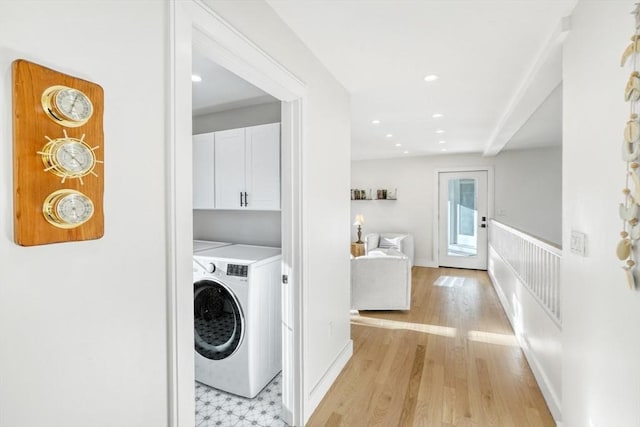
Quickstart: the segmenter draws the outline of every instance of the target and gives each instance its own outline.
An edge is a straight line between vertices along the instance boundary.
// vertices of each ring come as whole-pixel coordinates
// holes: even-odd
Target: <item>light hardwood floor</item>
[[[555,426],[554,422],[492,286],[486,272],[442,268],[436,269],[413,267],[412,308],[406,312],[364,312],[352,317],[352,337],[354,341],[354,355],[310,419],[308,426],[427,426],[517,426]],[[440,276],[451,277],[444,286],[433,285]]]

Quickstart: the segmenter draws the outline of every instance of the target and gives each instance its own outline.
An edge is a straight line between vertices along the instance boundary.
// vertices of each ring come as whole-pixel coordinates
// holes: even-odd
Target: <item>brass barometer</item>
[[[47,221],[52,225],[59,228],[68,229],[75,228],[85,223],[92,217],[94,210],[93,202],[85,195],[78,191],[69,189],[63,189],[51,193],[46,199],[43,205],[43,213]]]
[[[60,124],[67,127],[78,127],[86,123],[91,117],[93,113],[93,105],[88,96],[81,91],[77,89],[59,85],[55,85],[48,88],[43,92],[41,100],[43,109],[51,119]]]

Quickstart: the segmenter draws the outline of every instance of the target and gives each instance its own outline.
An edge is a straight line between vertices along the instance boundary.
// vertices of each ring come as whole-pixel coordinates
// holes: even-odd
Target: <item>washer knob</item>
[[[207,267],[207,271],[210,273],[214,273],[216,271],[216,267],[214,263],[209,263]]]

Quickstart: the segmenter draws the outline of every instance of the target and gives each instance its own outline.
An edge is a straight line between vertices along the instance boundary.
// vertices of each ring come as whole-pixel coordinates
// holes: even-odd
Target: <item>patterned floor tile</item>
[[[282,407],[281,401],[282,397],[281,374],[277,375],[253,400],[227,393],[197,382],[195,386],[196,414],[196,427],[249,427],[253,426],[266,427],[288,427],[280,418]]]

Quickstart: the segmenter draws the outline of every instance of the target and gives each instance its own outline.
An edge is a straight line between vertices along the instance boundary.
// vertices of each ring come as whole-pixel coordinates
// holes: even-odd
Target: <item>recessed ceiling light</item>
[[[444,115],[440,113],[434,113],[432,116],[432,118],[442,118]]]
[[[409,151],[405,151],[402,153],[406,154],[409,154]]]
[[[393,136],[393,134],[389,134],[391,133],[385,135],[387,139],[388,138],[392,138]]]
[[[431,82],[435,81],[439,79],[439,76],[434,74],[429,74],[424,77],[424,81],[427,82]]]
[[[446,148],[442,148],[441,150],[442,152],[446,152],[448,150]]]
[[[435,131],[437,134],[441,134],[445,133],[445,130],[439,129]]]
[[[439,144],[444,144],[447,142],[445,140],[441,140],[440,139]]]
[[[395,145],[396,147],[400,147],[403,145],[400,143],[396,143]]]
[[[376,120],[372,120],[371,122],[373,125],[377,125],[381,123],[380,120],[374,119]]]
[[[201,76],[194,74],[192,74],[192,82],[201,82],[202,80]]]

